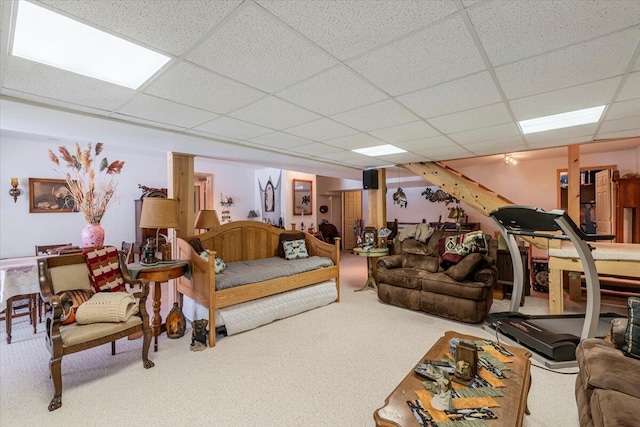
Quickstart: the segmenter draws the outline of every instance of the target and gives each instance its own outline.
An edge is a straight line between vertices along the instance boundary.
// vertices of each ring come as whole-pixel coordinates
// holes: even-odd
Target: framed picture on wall
[[[294,215],[310,215],[312,212],[312,181],[308,180],[303,180],[293,179],[293,209]]]
[[[73,212],[77,212],[75,201],[66,180],[62,179],[36,178],[29,178],[29,213],[50,213]]]

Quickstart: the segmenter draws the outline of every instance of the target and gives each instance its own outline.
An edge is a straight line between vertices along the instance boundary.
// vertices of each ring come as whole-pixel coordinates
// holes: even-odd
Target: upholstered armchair
[[[48,309],[46,313],[46,344],[51,355],[50,364],[51,376],[54,387],[54,395],[48,406],[50,412],[62,406],[62,384],[61,363],[64,356],[111,342],[112,355],[115,355],[115,341],[141,331],[143,335],[142,346],[142,359],[144,368],[151,368],[155,364],[147,358],[152,337],[146,305],[149,289],[147,280],[136,280],[131,277],[126,267],[126,255],[111,247],[113,273],[118,276],[118,288],[110,289],[124,292],[104,292],[94,293],[95,281],[91,282],[90,277],[95,279],[95,274],[91,274],[86,260],[89,254],[79,253],[38,259],[38,264],[41,292]],[[135,285],[139,286],[139,291],[130,293],[125,290]],[[101,304],[94,303],[95,311],[90,311],[94,298],[103,300]],[[108,282],[101,280],[100,287]],[[101,287],[100,291],[107,290]],[[84,313],[83,319],[79,316]]]

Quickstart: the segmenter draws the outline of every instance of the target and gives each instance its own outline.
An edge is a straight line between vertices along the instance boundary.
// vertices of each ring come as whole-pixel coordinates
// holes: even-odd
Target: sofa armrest
[[[402,267],[402,255],[389,255],[378,258],[377,264],[378,268],[382,268],[389,269],[398,268]]]
[[[625,338],[626,330],[628,323],[628,318],[614,318],[611,323],[611,340],[616,349],[621,349],[625,342]]]
[[[484,284],[488,287],[494,287],[497,281],[497,269],[494,265],[490,267],[480,268],[473,273],[473,279],[475,282],[479,282]]]

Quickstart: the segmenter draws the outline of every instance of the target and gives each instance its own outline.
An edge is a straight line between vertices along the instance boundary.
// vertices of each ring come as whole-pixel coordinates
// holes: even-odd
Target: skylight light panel
[[[569,127],[598,122],[605,108],[605,104],[601,106],[578,110],[526,120],[519,121],[520,127],[524,135],[528,134]]]
[[[352,151],[361,154],[374,157],[375,156],[381,156],[406,152],[406,150],[400,148],[389,144],[375,146],[364,148],[350,150]]]
[[[19,3],[11,54],[26,59],[130,88],[135,89],[139,87],[171,59],[171,58],[71,19],[44,8],[21,0]]]

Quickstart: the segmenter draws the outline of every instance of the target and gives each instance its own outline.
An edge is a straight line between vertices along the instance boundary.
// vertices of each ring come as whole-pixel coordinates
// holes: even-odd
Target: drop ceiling
[[[640,136],[640,1],[484,1],[464,0],[442,1],[322,1],[252,0],[204,1],[105,1],[47,0],[31,2],[172,57],[170,63],[135,91],[9,55],[17,1],[1,1],[1,83],[3,130],[30,132],[27,124],[12,126],[10,108],[21,108],[20,103],[120,124],[131,124],[168,135],[174,150],[198,154],[215,153],[216,157],[260,162],[276,167],[296,166],[300,170],[332,172],[336,176],[357,177],[362,169],[410,162],[452,160]],[[599,123],[527,135],[521,133],[516,121],[607,104]],[[349,150],[390,143],[408,152],[372,158]]]

